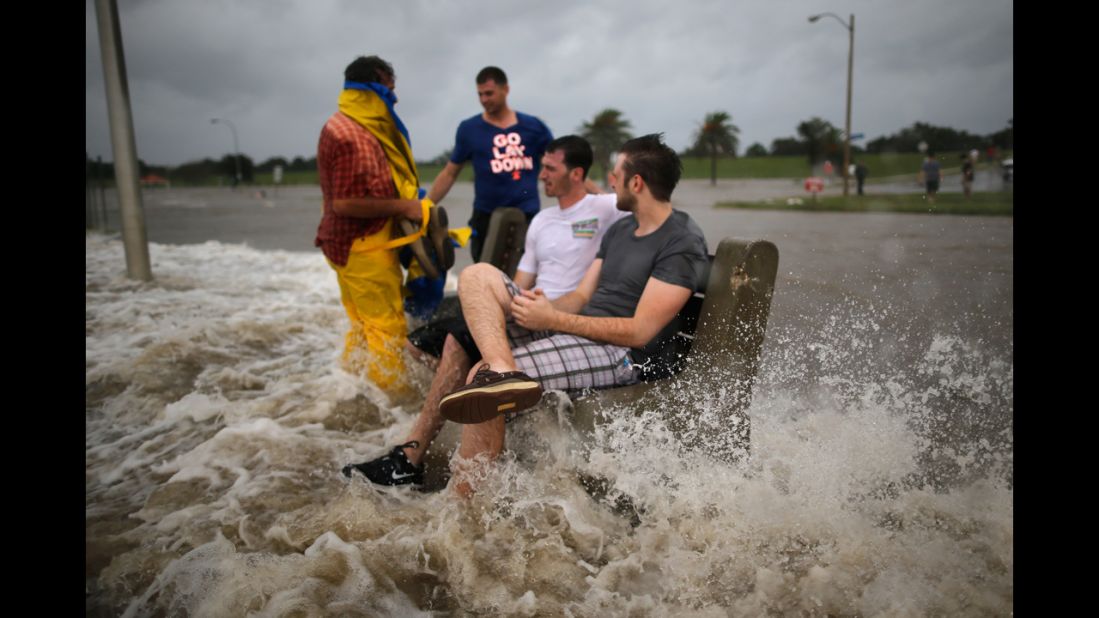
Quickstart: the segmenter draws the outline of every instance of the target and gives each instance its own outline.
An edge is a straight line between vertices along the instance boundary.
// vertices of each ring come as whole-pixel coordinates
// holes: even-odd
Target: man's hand
[[[410,220],[418,223],[422,221],[424,217],[424,202],[428,202],[428,207],[429,207],[435,204],[425,197],[425,199],[407,200],[404,216]]]
[[[528,290],[522,290],[520,295],[512,298],[511,307],[511,314],[517,323],[525,328],[535,331],[542,330],[552,330],[556,311],[544,294],[542,288],[536,288],[532,291]]]
[[[431,189],[427,197],[435,203],[441,202],[446,196],[456,180],[464,165],[448,161],[444,168],[440,171],[431,185]]]

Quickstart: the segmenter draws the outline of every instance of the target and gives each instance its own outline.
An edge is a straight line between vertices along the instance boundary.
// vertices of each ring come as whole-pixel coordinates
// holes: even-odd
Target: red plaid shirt
[[[323,215],[318,227],[315,245],[321,247],[325,256],[334,263],[341,266],[346,265],[351,246],[356,239],[380,231],[388,218],[362,218],[342,216],[334,212],[332,205],[334,200],[365,197],[394,198],[398,197],[384,149],[373,135],[353,120],[337,111],[329,118],[321,132],[318,145],[317,163],[323,198]]]

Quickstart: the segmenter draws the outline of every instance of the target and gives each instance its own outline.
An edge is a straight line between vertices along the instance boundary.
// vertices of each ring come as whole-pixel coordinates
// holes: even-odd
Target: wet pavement
[[[178,188],[145,188],[142,193],[148,241],[157,243],[188,244],[214,241],[246,245],[263,250],[315,251],[313,242],[322,207],[321,193],[318,185],[276,187],[243,187],[236,190],[224,187]],[[800,180],[773,179],[720,180],[713,187],[708,180],[691,179],[680,182],[673,196],[674,206],[688,211],[698,220],[707,234],[718,238],[751,230],[765,238],[781,238],[789,229],[801,227],[796,221],[816,221],[829,216],[851,216],[838,213],[803,213],[756,211],[713,210],[713,204],[724,201],[748,201],[807,196]],[[472,212],[473,183],[461,182],[455,184],[442,205],[447,209],[451,225],[457,227],[467,222]],[[879,182],[865,186],[867,193],[918,193],[921,189],[914,177],[903,181]],[[975,182],[975,190],[1003,190],[1004,182],[992,171],[981,171]],[[108,229],[117,232],[119,228],[116,199],[113,191],[107,191]],[[961,191],[958,176],[947,176],[941,190],[947,193]],[[836,180],[825,187],[824,195],[842,195],[842,180]],[[455,262],[459,269],[471,263],[467,251],[459,251]],[[543,196],[543,208],[554,202]],[[774,226],[759,223],[774,220]]]

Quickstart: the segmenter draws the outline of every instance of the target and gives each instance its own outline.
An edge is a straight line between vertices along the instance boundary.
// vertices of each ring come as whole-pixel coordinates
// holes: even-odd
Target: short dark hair
[[[563,153],[566,167],[569,170],[579,167],[583,170],[582,178],[586,178],[594,159],[593,151],[589,143],[584,138],[574,135],[566,135],[552,140],[546,147],[545,152],[550,153],[559,151]]]
[[[626,157],[623,164],[624,182],[635,175],[639,175],[649,187],[654,198],[662,202],[670,202],[671,195],[682,174],[682,164],[677,154],[662,141],[662,134],[657,133],[638,137],[625,142],[618,151]]]
[[[345,80],[363,83],[372,82],[381,83],[387,77],[395,77],[395,73],[391,64],[378,56],[374,55],[369,57],[363,56],[358,57],[348,65],[344,72]]]
[[[500,85],[507,85],[508,81],[506,75],[502,69],[494,66],[487,66],[480,71],[476,77],[476,83],[479,85],[491,80]]]

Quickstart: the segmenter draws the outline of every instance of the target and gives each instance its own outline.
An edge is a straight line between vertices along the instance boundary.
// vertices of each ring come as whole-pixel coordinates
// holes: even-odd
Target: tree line
[[[892,135],[880,137],[867,143],[864,149],[853,143],[850,148],[853,154],[864,152],[876,154],[892,152],[915,152],[923,143],[930,151],[964,151],[994,147],[1004,150],[1013,149],[1013,119],[1009,119],[1007,128],[985,136],[976,135],[946,127],[939,127],[919,122]],[[745,154],[750,157],[777,156],[806,156],[811,167],[827,159],[842,159],[844,146],[844,132],[823,118],[813,117],[796,125],[796,136],[776,138],[768,149],[757,142],[748,147]],[[739,128],[732,123],[732,117],[727,111],[708,112],[697,126],[692,138],[693,143],[680,154],[686,157],[709,157],[711,162],[711,184],[716,184],[718,157],[736,157],[739,144]],[[609,157],[623,143],[632,137],[629,122],[619,110],[608,108],[597,113],[592,121],[583,123],[578,131],[592,144],[596,162],[601,166],[604,178],[610,162]]]
[[[228,180],[236,176],[236,155],[227,154],[218,160],[210,158],[185,163],[177,166],[150,165],[138,158],[139,177],[144,178],[153,174],[182,184],[196,184],[208,182],[210,178],[224,177]],[[302,172],[317,171],[316,156],[306,159],[300,156],[289,160],[284,157],[272,157],[257,165],[248,155],[240,154],[240,165],[242,181],[247,183],[254,182],[255,174],[272,173],[275,167],[281,165],[284,172]],[[90,160],[86,155],[86,176],[89,181],[98,180],[113,182],[114,174],[113,162],[103,162]]]
[[[1008,119],[1008,127],[984,136],[922,122],[918,122],[893,134],[868,141],[864,147],[851,143],[852,154],[864,153],[915,152],[923,142],[932,151],[965,151],[993,147],[1003,150],[1013,150],[1013,119]],[[744,154],[749,157],[782,156],[806,156],[811,167],[827,159],[842,158],[844,141],[842,130],[822,118],[813,117],[795,126],[796,135],[773,139],[768,149],[758,142],[749,145]],[[705,114],[693,133],[691,145],[679,153],[685,157],[708,157],[711,162],[711,183],[716,183],[717,160],[722,157],[737,158],[740,130],[732,121],[732,115],[720,109]],[[604,179],[611,168],[610,156],[626,141],[632,138],[631,124],[620,110],[606,107],[576,129],[593,147],[595,163]],[[139,172],[142,177],[153,174],[184,184],[208,182],[211,177],[234,178],[236,173],[235,155],[227,154],[218,160],[207,158],[173,167],[149,165],[139,159]],[[243,182],[253,182],[256,173],[271,173],[276,166],[282,166],[284,172],[316,172],[316,157],[302,158],[271,157],[257,165],[248,155],[240,154],[240,168]],[[88,180],[101,179],[108,182],[113,180],[113,164],[89,160],[86,152],[86,172]],[[450,150],[437,157],[417,164],[444,164],[449,158]]]
[[[919,122],[894,134],[877,138],[868,142],[864,148],[852,143],[852,152],[864,152],[874,154],[910,152],[917,151],[920,143],[926,144],[928,149],[934,151],[962,151],[995,147],[1001,150],[1013,150],[1013,119],[1008,119],[1008,127],[985,136]],[[765,156],[769,155],[784,156],[808,156],[811,163],[820,162],[824,156],[843,151],[843,131],[820,118],[815,117],[796,125],[797,137],[787,137],[774,139],[769,150],[757,143],[750,146],[746,152],[747,156]]]

